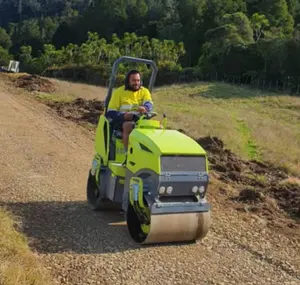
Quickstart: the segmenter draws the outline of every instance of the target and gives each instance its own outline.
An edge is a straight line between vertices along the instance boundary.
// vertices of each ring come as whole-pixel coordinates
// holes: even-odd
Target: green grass
[[[247,155],[249,159],[258,160],[260,160],[260,155],[258,152],[258,148],[252,135],[251,129],[249,127],[245,121],[240,119],[237,119],[238,126],[238,130],[244,142],[244,150]]]
[[[41,100],[41,101],[46,103],[57,102],[65,103],[70,102],[75,99],[75,97],[70,95],[65,94],[53,93],[54,94],[49,93],[45,93],[39,92],[34,95],[36,99]]]
[[[209,135],[221,138],[229,149],[246,159],[253,159],[271,162],[291,172],[300,174],[300,97],[270,93],[232,85],[219,83],[195,83],[183,85],[175,85],[156,89],[153,95],[157,112],[167,114],[169,126],[175,128],[183,128],[192,136],[196,138]]]

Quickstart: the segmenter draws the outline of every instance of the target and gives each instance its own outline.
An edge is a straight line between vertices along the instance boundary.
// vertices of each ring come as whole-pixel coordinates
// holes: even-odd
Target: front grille
[[[186,171],[190,171],[205,172],[206,170],[206,160],[205,156],[161,156],[161,171],[164,172],[181,171],[185,172]]]
[[[208,183],[208,181],[198,181],[188,182],[190,181],[184,182],[178,182],[171,181],[167,182],[161,182],[158,189],[159,189],[164,186],[165,190],[164,194],[161,194],[163,197],[164,195],[169,196],[193,196],[194,194],[192,191],[193,187],[198,186],[196,187],[204,186],[206,190]],[[172,191],[171,194],[167,193],[166,189],[170,186],[172,187]]]

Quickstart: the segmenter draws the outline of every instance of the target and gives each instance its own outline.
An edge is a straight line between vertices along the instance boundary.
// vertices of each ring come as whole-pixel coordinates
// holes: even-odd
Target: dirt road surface
[[[0,202],[8,207],[16,214],[21,216],[23,221],[23,230],[32,241],[31,246],[41,261],[53,276],[53,284],[114,284],[198,284],[300,284],[300,261],[299,238],[269,229],[263,219],[240,213],[221,204],[216,197],[210,196],[213,207],[213,226],[209,234],[203,241],[196,244],[171,245],[144,247],[137,246],[129,237],[126,227],[114,223],[120,222],[122,217],[119,213],[93,213],[87,207],[85,194],[86,180],[93,153],[93,136],[86,130],[72,122],[56,116],[48,107],[22,95],[11,94],[4,90],[0,91],[0,155],[1,159],[0,170]]]

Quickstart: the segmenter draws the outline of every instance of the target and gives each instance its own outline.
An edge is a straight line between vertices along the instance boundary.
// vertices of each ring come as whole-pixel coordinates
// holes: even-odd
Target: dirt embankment
[[[23,75],[14,79],[14,83],[16,87],[21,88],[23,88],[30,92],[35,91],[41,92],[50,93],[54,92],[56,90],[56,86],[49,80],[36,75]]]
[[[210,164],[213,170],[218,178],[227,185],[231,186],[232,193],[229,188],[221,187],[220,192],[224,194],[228,194],[228,198],[232,201],[236,202],[236,209],[248,212],[255,212],[266,218],[271,225],[278,217],[287,218],[286,223],[291,227],[295,227],[300,220],[300,185],[296,181],[291,181],[288,174],[284,171],[269,164],[256,161],[247,161],[243,160],[230,151],[224,148],[224,144],[219,138],[202,138],[198,139],[199,144],[203,146],[208,151]]]
[[[98,124],[99,117],[102,113],[104,109],[104,102],[96,100],[89,100],[78,98],[73,101],[68,103],[52,102],[47,104],[56,110],[59,115],[63,117],[79,123],[85,122],[86,123],[90,123],[94,125]]]

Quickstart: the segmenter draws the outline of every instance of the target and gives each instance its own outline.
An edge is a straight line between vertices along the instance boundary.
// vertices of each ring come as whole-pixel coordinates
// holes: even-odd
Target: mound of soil
[[[231,198],[233,201],[250,205],[256,205],[252,207],[253,211],[260,211],[263,215],[271,217],[277,213],[280,209],[286,212],[289,216],[298,220],[300,217],[300,185],[283,182],[290,177],[286,172],[269,164],[256,161],[247,161],[243,160],[230,151],[224,148],[224,143],[219,139],[215,137],[198,138],[197,142],[208,151],[209,159],[212,168],[218,175],[219,179],[237,189],[239,194]]]
[[[58,102],[52,103],[47,104],[55,109],[59,115],[63,117],[79,123],[82,122],[87,122],[96,125],[98,122],[100,116],[104,110],[104,102],[95,99],[93,100],[87,100],[79,98],[71,102],[65,103]]]
[[[50,80],[40,77],[36,75],[25,75],[18,77],[14,82],[16,86],[16,87],[23,88],[31,92],[34,91],[49,93],[51,93],[55,91],[56,90],[56,86]]]
[[[228,195],[229,199],[238,205],[242,205],[241,207],[237,206],[238,211],[246,207],[248,211],[257,212],[266,217],[270,220],[283,214],[296,219],[300,219],[300,185],[295,184],[281,183],[289,177],[286,172],[269,164],[256,161],[247,161],[240,158],[229,150],[225,149],[223,141],[216,137],[204,137],[195,140],[208,152],[208,157],[211,168],[220,180],[236,190],[234,196]],[[87,100],[79,98],[69,103],[54,103],[50,104],[57,112],[61,116],[77,122],[88,122],[94,125],[98,123],[99,117],[104,108],[104,102],[96,100]],[[179,131],[186,133],[181,128]]]

